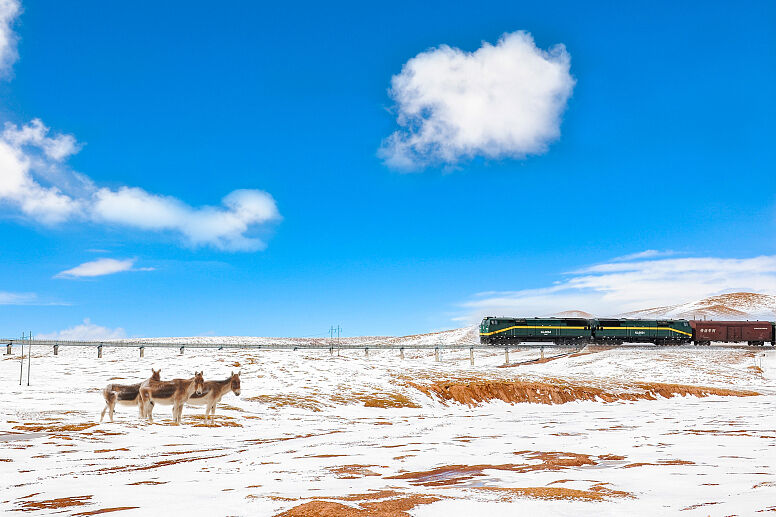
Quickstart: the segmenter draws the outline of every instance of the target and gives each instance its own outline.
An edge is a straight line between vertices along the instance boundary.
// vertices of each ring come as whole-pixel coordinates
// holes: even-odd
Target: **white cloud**
[[[155,195],[138,188],[123,187],[117,190],[100,189],[94,194],[93,217],[97,220],[148,230],[180,232],[190,244],[195,246],[208,244],[224,250],[254,250],[264,248],[264,243],[257,238],[245,236],[253,225],[262,224],[278,219],[279,215],[274,199],[266,192],[255,190],[235,190],[222,200],[223,208],[209,207],[193,208],[172,197]]]
[[[220,207],[192,207],[177,198],[150,193],[138,187],[124,186],[115,189],[99,188],[89,177],[66,168],[65,160],[79,151],[81,146],[72,135],[51,133],[41,120],[36,118],[22,127],[7,122],[0,138],[0,204],[19,212],[22,217],[46,225],[53,225],[73,221],[118,225],[137,230],[156,231],[179,236],[187,244],[193,246],[209,246],[229,251],[262,249],[266,244],[255,235],[267,223],[281,218],[272,195],[260,190],[236,190],[224,197]],[[7,74],[17,58],[16,45],[17,38],[12,25],[21,10],[18,0],[0,0],[0,76]]]
[[[20,293],[6,292],[0,291],[0,305],[26,305],[35,303],[37,296],[33,293]]]
[[[90,318],[85,318],[83,323],[63,330],[45,334],[36,335],[34,339],[61,340],[107,340],[122,339],[126,337],[126,331],[121,327],[113,329],[101,326],[91,323]]]
[[[658,250],[651,249],[640,252],[633,253],[611,259],[613,261],[626,261],[642,259],[650,259],[654,258],[672,256],[678,254],[671,250]]]
[[[21,148],[24,146],[32,146],[42,150],[47,157],[55,161],[60,161],[79,151],[79,146],[74,136],[71,135],[59,134],[52,137],[48,136],[49,128],[44,125],[40,119],[33,119],[29,124],[19,127],[13,124],[6,123],[3,135],[3,139],[15,148]]]
[[[653,307],[679,304],[723,293],[740,291],[776,294],[776,256],[762,256],[753,258],[737,259],[707,257],[669,258],[650,260],[614,261],[583,268],[567,275],[549,287],[525,290],[481,293],[462,304],[467,313],[456,319],[473,323],[486,315],[512,315],[539,316],[567,310],[581,310],[601,316],[611,315]]]
[[[49,136],[49,128],[36,119],[21,128],[9,123],[0,137],[0,202],[16,208],[26,217],[44,224],[56,224],[72,220],[89,221],[94,223],[118,225],[139,230],[164,232],[181,235],[186,244],[193,246],[208,246],[231,251],[250,251],[264,248],[264,242],[251,234],[260,226],[281,218],[271,194],[258,190],[236,190],[223,198],[221,207],[193,207],[174,197],[152,194],[140,188],[124,186],[115,190],[97,187],[89,178],[66,169],[62,162],[80,148],[74,137],[60,134]]]
[[[128,271],[150,271],[154,268],[133,268],[136,261],[134,258],[121,260],[108,258],[102,258],[96,260],[84,263],[70,269],[58,273],[54,278],[75,278],[103,276]]]
[[[575,82],[570,73],[570,57],[562,43],[547,50],[537,48],[530,33],[520,31],[503,35],[495,45],[484,42],[481,48],[471,53],[444,45],[421,53],[405,63],[400,74],[393,77],[390,94],[396,104],[397,121],[402,128],[383,141],[379,154],[389,166],[409,170],[435,164],[454,164],[464,158],[483,156],[487,158],[520,158],[545,151],[549,143],[559,137],[561,117]]]
[[[46,137],[48,130],[39,120],[35,120],[30,124],[21,128],[8,123],[0,138],[0,201],[15,206],[26,216],[45,224],[56,224],[78,215],[83,211],[83,202],[65,193],[56,185],[44,185],[36,178],[36,174],[42,178],[51,177],[51,168],[56,166],[51,155],[65,157],[65,142],[71,141],[59,135],[53,138]],[[41,156],[36,153],[40,150],[44,151]]]
[[[0,77],[9,75],[12,66],[18,58],[16,47],[17,37],[12,28],[14,22],[16,18],[21,11],[20,3],[16,0],[0,0]]]

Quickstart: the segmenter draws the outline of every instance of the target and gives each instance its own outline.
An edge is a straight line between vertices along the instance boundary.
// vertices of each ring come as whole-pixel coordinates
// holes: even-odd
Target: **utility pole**
[[[22,338],[20,342],[21,346],[20,367],[20,383],[19,381],[20,387],[22,384],[23,373],[24,343],[23,345],[25,336],[23,332]]]
[[[336,331],[337,329],[337,343],[339,347],[340,341],[340,334],[342,329],[341,329],[340,325],[338,325]]]
[[[29,334],[28,353],[28,367],[27,386],[31,385],[30,384],[30,377],[31,355],[31,347],[32,335],[30,330]]]

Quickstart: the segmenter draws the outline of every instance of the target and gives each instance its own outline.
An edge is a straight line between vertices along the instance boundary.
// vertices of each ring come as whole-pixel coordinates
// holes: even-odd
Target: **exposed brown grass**
[[[621,391],[606,390],[598,387],[557,380],[549,382],[515,380],[517,381],[469,381],[449,382],[439,381],[424,385],[413,383],[408,384],[429,396],[434,397],[444,402],[452,401],[472,406],[493,400],[500,400],[510,403],[524,403],[560,404],[580,400],[611,402],[621,400],[655,400],[660,397],[669,398],[678,395],[704,397],[711,395],[728,396],[754,396],[760,394],[753,391],[663,383],[634,383],[622,386]]]
[[[694,465],[695,463],[691,461],[681,460],[676,459],[672,460],[659,460],[655,463],[650,463],[644,462],[629,464],[624,466],[625,468],[629,468],[645,466],[653,466],[676,465]]]
[[[361,477],[374,476],[379,476],[379,474],[369,469],[369,467],[373,467],[373,465],[361,465],[355,464],[353,465],[345,465],[329,468],[329,470],[341,479],[356,479]]]
[[[562,487],[521,487],[517,488],[505,487],[476,487],[477,490],[496,492],[510,496],[535,498],[549,500],[570,500],[601,501],[611,497],[628,498],[634,497],[631,493],[623,491],[613,490],[608,488],[602,483],[594,485],[588,490],[571,489]]]
[[[71,431],[83,431],[99,424],[92,423],[60,425],[36,423],[26,423],[22,425],[14,426],[13,429],[22,431],[43,432],[48,432],[55,433]]]
[[[267,405],[271,409],[279,409],[285,407],[291,407],[309,410],[317,412],[321,411],[322,404],[318,398],[313,397],[283,394],[278,394],[274,395],[260,395],[244,399],[251,402],[256,402]]]
[[[115,512],[128,510],[140,508],[136,506],[128,506],[126,507],[116,507],[100,509],[92,511],[82,512],[72,514],[73,517],[82,516],[87,516],[96,515]]]
[[[294,507],[277,515],[276,517],[410,517],[409,511],[419,505],[432,503],[439,500],[439,497],[424,495],[399,495],[395,492],[389,491],[377,493],[389,498],[380,500],[345,498],[337,498],[341,500],[354,501],[360,502],[356,507],[332,501],[315,500]]]
[[[23,500],[19,502],[20,507],[13,511],[30,511],[47,510],[87,505],[92,497],[91,495],[86,495],[84,496],[79,496],[69,497],[38,501],[30,500]]]
[[[385,479],[403,479],[408,480],[413,484],[424,486],[444,486],[455,485],[484,475],[485,470],[501,470],[522,473],[537,471],[559,471],[567,468],[598,465],[599,460],[613,459],[611,455],[605,455],[597,457],[585,454],[561,452],[519,451],[514,454],[522,456],[530,462],[505,464],[445,465],[426,471],[406,472],[391,476]]]

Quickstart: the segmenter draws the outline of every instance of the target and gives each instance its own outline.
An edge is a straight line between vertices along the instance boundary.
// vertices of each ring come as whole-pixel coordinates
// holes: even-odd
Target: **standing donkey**
[[[205,419],[205,423],[208,424],[208,415],[210,415],[211,423],[214,423],[214,416],[216,407],[223,396],[231,390],[236,396],[240,396],[240,371],[236,375],[232,370],[231,376],[222,381],[205,381],[203,390],[201,394],[193,394],[186,403],[196,405],[206,405]]]
[[[168,405],[172,405],[173,422],[180,425],[183,407],[192,395],[202,393],[204,384],[203,372],[195,372],[194,377],[187,379],[174,379],[170,381],[152,381],[140,388],[140,395],[141,403],[144,407],[145,414],[152,423],[153,417],[152,413],[154,404]]]
[[[144,411],[144,407],[140,402],[140,398],[139,394],[140,388],[152,381],[160,381],[160,369],[156,370],[152,369],[152,376],[148,379],[142,382],[129,385],[115,384],[108,384],[102,391],[106,404],[105,408],[101,412],[100,422],[102,422],[106,412],[108,410],[110,422],[113,422],[114,409],[117,403],[121,405],[132,406],[137,405],[139,409],[139,418],[145,417]]]

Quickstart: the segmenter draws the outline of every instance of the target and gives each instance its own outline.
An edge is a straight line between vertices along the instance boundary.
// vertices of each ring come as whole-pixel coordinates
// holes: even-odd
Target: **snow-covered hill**
[[[737,292],[710,297],[688,303],[644,309],[625,313],[619,316],[631,318],[660,318],[711,319],[747,320],[760,319],[773,320],[776,316],[776,296],[755,293]]]

